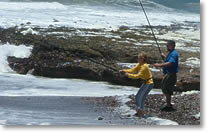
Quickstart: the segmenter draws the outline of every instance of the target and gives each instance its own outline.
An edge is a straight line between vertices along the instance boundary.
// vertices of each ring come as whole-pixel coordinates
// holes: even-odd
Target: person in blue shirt
[[[166,98],[166,103],[167,105],[160,110],[163,111],[173,111],[175,110],[172,105],[171,102],[171,95],[173,95],[173,91],[177,80],[177,75],[176,75],[178,71],[178,53],[175,49],[175,41],[170,40],[168,41],[167,42],[167,49],[169,52],[166,58],[164,53],[161,53],[161,57],[162,56],[165,58],[164,63],[157,63],[153,65],[156,67],[162,67],[163,69],[163,74],[164,74],[161,86],[162,91]]]

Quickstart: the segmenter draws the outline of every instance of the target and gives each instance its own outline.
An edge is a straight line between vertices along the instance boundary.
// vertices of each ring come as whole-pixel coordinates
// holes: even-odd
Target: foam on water
[[[21,32],[23,35],[30,34],[38,34],[38,32],[33,30],[32,28],[28,28],[28,29]]]
[[[106,1],[108,4],[104,3],[91,5],[92,4],[75,4],[68,2],[68,4],[60,3],[54,1],[52,2],[42,1],[44,2],[0,2],[0,14],[1,18],[0,23],[0,27],[8,28],[9,27],[28,23],[26,22],[30,22],[32,26],[48,27],[49,25],[58,26],[66,26],[78,28],[96,28],[117,29],[121,26],[126,25],[124,26],[134,27],[143,25],[147,25],[146,19],[142,11],[140,6],[138,5],[138,1],[125,3],[125,1],[111,1],[113,2]],[[148,3],[146,7],[147,12],[152,25],[168,25],[176,23],[182,23],[185,21],[200,22],[200,15],[196,14],[187,13],[176,11],[178,12],[173,11],[169,7],[149,1],[144,1]],[[136,5],[132,4],[136,2]],[[110,6],[114,4],[116,6]],[[106,6],[101,5],[106,4]],[[131,6],[129,7],[129,3]],[[154,5],[154,7],[151,6]]]
[[[192,57],[189,58],[183,63],[193,68],[200,68],[200,59]]]
[[[117,110],[119,112],[123,115],[125,116],[130,115],[132,116],[128,118],[133,118],[136,111],[132,109],[128,106],[125,104],[132,99],[128,98],[128,96],[123,96],[121,97],[117,97],[118,100],[122,103],[121,106],[118,107]],[[143,121],[146,121],[146,123],[154,123],[156,125],[178,125],[178,123],[177,122],[165,119],[157,118],[159,117],[153,116],[155,117],[151,117],[145,118],[147,119],[142,118]],[[137,117],[136,119],[138,119]]]
[[[7,57],[10,56],[14,56],[20,58],[25,58],[30,56],[32,48],[31,46],[28,47],[24,45],[20,45],[18,46],[12,45],[8,43],[7,44],[1,45],[0,46],[0,65],[1,63],[0,68],[0,73],[5,72],[12,72],[11,68],[8,66]]]
[[[187,95],[196,94],[200,93],[200,91],[193,91],[195,90],[191,91],[183,92],[182,91],[181,96]]]
[[[192,29],[188,30],[180,29],[182,30],[177,30],[176,32],[170,31],[169,30],[166,34],[160,35],[157,36],[162,39],[166,39],[169,38],[167,39],[177,40],[181,40],[181,39],[185,41],[187,41],[200,40],[200,32],[198,29],[197,31]]]
[[[83,80],[75,79],[53,79],[49,78],[37,77],[30,75],[7,74],[6,74],[2,74],[4,75],[0,75],[1,76],[0,83],[1,81],[0,89],[1,87],[1,92],[0,96],[78,96],[99,97],[107,96],[124,95],[129,95],[134,94],[140,89],[136,87],[123,86],[115,85],[111,85],[105,82],[95,82]],[[161,94],[161,92],[160,91],[156,91],[152,90],[150,94]]]

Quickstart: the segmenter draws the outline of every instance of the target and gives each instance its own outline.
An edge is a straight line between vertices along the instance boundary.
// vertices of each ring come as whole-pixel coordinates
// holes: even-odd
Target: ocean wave
[[[134,9],[139,7],[140,6],[140,0],[5,0],[3,1],[12,2],[36,2],[41,3],[39,2],[52,3],[59,3],[63,5],[78,5],[97,6],[108,6],[120,8],[125,9]],[[145,8],[152,9],[156,9],[164,11],[172,10],[174,11],[178,10],[176,11],[194,12],[199,14],[200,12],[200,0],[159,0],[141,0],[142,3],[144,4]]]
[[[5,28],[27,24],[27,26],[32,26],[48,27],[50,24],[56,27],[63,26],[85,28],[96,28],[117,29],[121,26],[134,27],[136,26],[147,25],[147,22],[139,2],[139,0],[18,0],[7,0],[7,3],[5,0],[0,2],[0,27]],[[172,24],[183,23],[186,21],[200,23],[200,14],[185,13],[178,11],[177,12],[175,8],[171,8],[167,3],[169,2],[163,3],[158,1],[166,1],[164,0],[141,0],[147,13],[152,25],[166,25],[168,26]],[[166,0],[171,1],[170,4],[174,5],[172,0]],[[192,26],[199,25],[200,24],[195,24]],[[191,4],[192,6],[195,4]]]
[[[54,9],[58,10],[56,9],[66,10],[67,8],[68,7],[60,3],[56,2],[0,2],[0,10],[26,10],[30,9],[34,10],[38,10],[42,9],[41,10],[45,9],[49,10],[47,9]]]
[[[32,46],[28,47],[24,45],[21,45],[17,46],[7,43],[8,44],[3,44],[3,46],[0,42],[0,65],[1,63],[0,68],[0,73],[3,72],[12,72],[12,71],[8,64],[7,59],[8,56],[14,56],[20,58],[25,58],[30,56],[32,48]]]

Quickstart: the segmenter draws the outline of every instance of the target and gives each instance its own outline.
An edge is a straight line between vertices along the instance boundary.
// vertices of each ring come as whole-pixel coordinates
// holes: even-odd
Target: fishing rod
[[[99,62],[100,61],[96,61],[90,58],[87,58],[79,54],[79,55],[71,53],[71,55],[75,56],[76,57],[82,57],[80,58],[88,60],[96,64],[98,64],[107,68],[113,71],[119,71],[117,69],[107,65]],[[33,55],[33,57],[37,58],[37,56]]]
[[[144,8],[142,3],[141,0],[139,0],[141,6],[146,18],[150,28],[152,32],[152,34],[157,45],[158,49],[160,53],[161,54],[162,54],[160,47],[157,41],[157,39],[155,35],[152,27],[149,20]],[[164,57],[161,55],[161,56],[164,61]]]
[[[113,71],[118,71],[118,70],[112,67],[99,62],[100,61],[96,61],[90,58],[87,58],[79,54],[80,55],[72,54],[73,55],[77,56],[90,61],[94,63],[98,64],[107,68]]]
[[[96,63],[109,69],[114,71],[118,71],[118,70],[112,67],[99,62],[89,58],[86,58],[86,59],[91,61],[92,62]]]

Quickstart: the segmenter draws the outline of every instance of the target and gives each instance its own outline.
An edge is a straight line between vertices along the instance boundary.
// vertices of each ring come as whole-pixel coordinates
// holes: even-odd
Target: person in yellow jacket
[[[144,116],[143,109],[144,111],[144,101],[149,92],[152,90],[153,86],[153,82],[152,75],[149,68],[147,62],[146,64],[147,58],[146,54],[142,52],[142,53],[138,55],[138,61],[137,65],[133,68],[132,69],[128,69],[120,70],[120,73],[124,73],[128,78],[137,79],[142,79],[143,81],[143,83],[140,88],[136,95],[136,102],[137,108],[135,116],[142,117]]]

